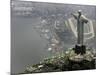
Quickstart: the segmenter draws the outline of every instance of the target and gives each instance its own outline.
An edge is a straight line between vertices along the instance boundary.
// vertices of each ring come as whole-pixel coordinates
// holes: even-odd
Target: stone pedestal
[[[82,55],[86,53],[86,46],[84,45],[75,45],[75,48],[72,49],[74,50],[76,54],[82,54]]]

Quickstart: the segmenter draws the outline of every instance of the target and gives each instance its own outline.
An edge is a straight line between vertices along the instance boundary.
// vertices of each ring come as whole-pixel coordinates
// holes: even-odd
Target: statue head
[[[82,11],[83,10],[78,10],[78,14],[81,15]]]

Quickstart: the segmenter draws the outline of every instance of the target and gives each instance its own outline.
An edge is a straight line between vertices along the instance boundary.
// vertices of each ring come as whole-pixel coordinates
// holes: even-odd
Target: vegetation
[[[78,54],[78,55],[73,51],[75,50],[69,50],[64,53],[60,54],[56,56],[52,56],[51,58],[47,58],[43,60],[43,61],[38,64],[36,64],[26,68],[27,69],[23,72],[26,73],[33,73],[48,72],[52,72],[65,71],[69,71],[80,70],[84,70],[95,69],[96,68],[96,64],[95,53],[94,54],[91,50],[87,50],[85,54],[84,55]]]

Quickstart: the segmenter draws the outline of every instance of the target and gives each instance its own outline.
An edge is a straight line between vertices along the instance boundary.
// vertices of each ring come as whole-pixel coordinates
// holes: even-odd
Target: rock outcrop
[[[94,57],[96,57],[95,53],[92,52],[94,51],[88,50],[87,50],[85,54],[81,55],[82,54],[77,54],[73,51],[75,50],[70,49],[72,50],[69,50],[64,53],[62,53],[56,56],[52,56],[51,58],[47,58],[43,60],[43,61],[38,64],[33,65],[29,67],[27,67],[24,73],[33,73],[48,72],[52,72],[65,71],[69,71],[80,70],[84,70],[95,69],[96,67],[96,58]]]

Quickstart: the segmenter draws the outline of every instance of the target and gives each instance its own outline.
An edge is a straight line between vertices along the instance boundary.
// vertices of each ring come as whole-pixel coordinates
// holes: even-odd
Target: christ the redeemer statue
[[[84,41],[84,23],[87,23],[88,21],[88,19],[83,15],[82,14],[81,10],[78,10],[77,14],[72,14],[77,21],[77,44],[75,48],[75,51],[78,55],[79,53],[84,54],[86,50],[84,43],[83,45]]]

